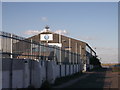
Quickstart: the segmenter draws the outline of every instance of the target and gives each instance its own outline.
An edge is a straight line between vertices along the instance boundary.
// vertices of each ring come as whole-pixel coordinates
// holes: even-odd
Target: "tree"
[[[100,67],[101,67],[101,63],[99,59],[97,57],[93,56],[90,58],[90,64],[95,66],[96,65]]]

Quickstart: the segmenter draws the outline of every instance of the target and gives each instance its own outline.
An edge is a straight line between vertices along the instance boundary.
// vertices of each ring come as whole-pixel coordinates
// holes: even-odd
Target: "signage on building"
[[[57,46],[58,47],[62,47],[62,44],[60,43],[48,43],[48,45]]]
[[[53,34],[41,34],[40,36],[40,40],[43,41],[52,41],[53,39]]]

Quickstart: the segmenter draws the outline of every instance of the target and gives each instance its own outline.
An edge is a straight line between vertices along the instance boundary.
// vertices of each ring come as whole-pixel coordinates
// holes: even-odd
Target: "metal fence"
[[[32,39],[30,40],[27,39],[10,33],[4,32],[1,31],[0,34],[0,49],[2,56],[2,58],[15,58],[19,59],[18,58],[22,59],[23,58],[29,59],[48,60],[54,60],[59,63],[63,63],[67,64],[69,63],[73,64],[77,64],[81,62],[80,55],[80,54],[75,53],[65,50],[61,49],[60,47],[47,45],[37,42],[33,41]]]

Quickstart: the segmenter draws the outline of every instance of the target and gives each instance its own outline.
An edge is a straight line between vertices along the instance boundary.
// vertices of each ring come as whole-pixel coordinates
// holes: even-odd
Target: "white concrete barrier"
[[[12,87],[11,84],[12,86],[11,75],[10,77],[11,73],[11,59],[2,59],[2,88],[12,88]]]
[[[64,77],[65,75],[65,65],[61,65],[61,77]]]
[[[54,61],[48,61],[38,60],[22,59],[12,59],[14,60],[8,59],[4,59],[2,63],[3,63],[3,69],[2,73],[3,79],[2,77],[3,82],[2,84],[2,88],[29,88],[27,87],[31,85],[34,86],[36,88],[40,88],[43,82],[44,83],[46,80],[50,82],[49,83],[53,84],[54,83],[56,78],[58,78],[68,76],[81,71],[81,65],[75,64],[77,65],[70,64],[72,65],[67,65],[65,66],[64,64],[60,65],[61,64],[56,64],[56,62]]]
[[[81,70],[81,66],[82,65],[78,64],[78,72],[82,71]]]
[[[73,65],[73,72],[75,75],[75,66],[77,65]]]
[[[29,59],[26,59],[25,62],[24,75],[24,88],[27,88],[29,86],[30,76],[29,61]]]
[[[32,64],[32,78],[31,83],[34,87],[39,88],[40,88],[41,84],[42,84],[41,77],[41,70],[39,64],[40,66],[39,61],[34,61],[33,59]]]
[[[55,61],[48,61],[47,64],[48,65],[47,68],[47,79],[49,83],[53,84],[55,80],[56,76],[55,74],[55,70],[56,66],[55,68],[56,64]]]
[[[24,79],[26,78],[23,78],[24,72],[23,74],[23,70],[13,70],[12,77],[12,88],[19,88],[24,87]]]
[[[59,78],[60,76],[60,65],[58,65],[56,64],[55,70],[56,78]]]
[[[70,75],[74,74],[73,73],[73,65],[70,65],[71,74]]]
[[[42,83],[46,81],[46,66],[45,61],[41,60],[40,61],[41,66],[40,64],[41,69],[40,67],[41,71],[41,74],[40,72]]]
[[[77,63],[77,72],[79,72],[79,67]]]
[[[66,65],[66,76],[69,76],[69,65]]]
[[[10,78],[10,71],[3,71],[2,74],[2,88],[10,88],[10,81],[11,83]]]

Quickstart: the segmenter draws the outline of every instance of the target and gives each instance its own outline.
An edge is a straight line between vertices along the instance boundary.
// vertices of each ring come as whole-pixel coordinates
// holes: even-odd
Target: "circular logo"
[[[45,34],[44,39],[48,40],[50,38],[48,37],[50,36],[46,35]]]

